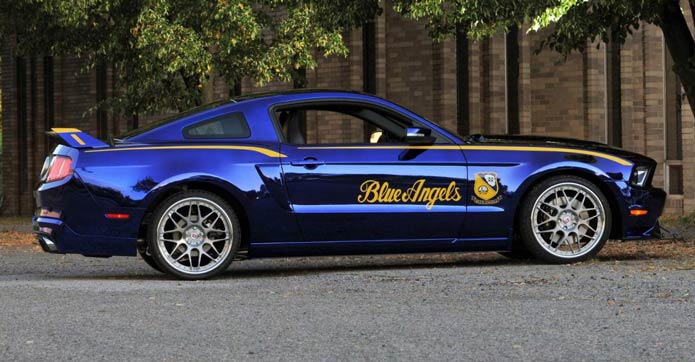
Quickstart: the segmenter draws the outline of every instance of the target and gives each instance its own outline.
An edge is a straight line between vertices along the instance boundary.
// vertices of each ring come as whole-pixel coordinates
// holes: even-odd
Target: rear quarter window
[[[250,136],[250,130],[246,119],[241,111],[220,116],[193,124],[188,126],[182,131],[185,138],[205,139],[228,138],[246,138]]]

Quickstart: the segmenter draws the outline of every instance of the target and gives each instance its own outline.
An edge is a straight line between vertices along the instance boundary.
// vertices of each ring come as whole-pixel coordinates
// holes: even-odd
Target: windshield
[[[130,138],[134,137],[167,124],[192,115],[217,107],[221,105],[234,102],[229,100],[219,101],[210,103],[196,107],[190,109],[173,115],[129,131],[114,138],[115,141],[119,142],[123,142]]]

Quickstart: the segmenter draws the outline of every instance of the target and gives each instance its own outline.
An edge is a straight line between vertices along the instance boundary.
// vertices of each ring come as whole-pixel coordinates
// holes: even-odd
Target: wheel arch
[[[166,184],[153,190],[148,197],[146,209],[138,231],[138,240],[145,240],[147,235],[147,229],[153,214],[158,205],[171,196],[182,191],[193,190],[198,190],[210,192],[219,196],[228,202],[238,217],[241,228],[242,241],[241,239],[240,251],[248,248],[250,237],[250,223],[248,217],[247,209],[242,202],[241,191],[231,184],[225,181],[214,178],[193,178],[180,180]]]
[[[575,176],[586,180],[596,186],[604,195],[608,201],[611,212],[611,230],[609,238],[619,238],[622,234],[623,229],[621,211],[616,194],[610,187],[610,185],[603,179],[609,177],[604,174],[603,178],[595,173],[590,170],[579,168],[556,168],[538,174],[534,177],[524,182],[518,189],[519,195],[518,201],[514,211],[513,222],[515,233],[518,231],[519,216],[521,207],[534,185],[556,176]]]

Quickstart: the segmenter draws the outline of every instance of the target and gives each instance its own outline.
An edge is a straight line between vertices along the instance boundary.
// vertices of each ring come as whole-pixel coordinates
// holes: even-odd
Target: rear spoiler
[[[63,143],[73,148],[80,149],[109,147],[108,144],[76,128],[53,128],[47,134],[54,136],[62,140]]]

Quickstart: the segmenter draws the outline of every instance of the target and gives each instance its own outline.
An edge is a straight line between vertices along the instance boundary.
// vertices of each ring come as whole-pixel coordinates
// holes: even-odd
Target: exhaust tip
[[[39,243],[44,251],[46,252],[53,253],[59,253],[59,251],[55,243],[49,238],[45,236],[39,236],[38,239]]]

